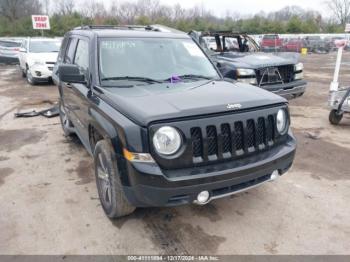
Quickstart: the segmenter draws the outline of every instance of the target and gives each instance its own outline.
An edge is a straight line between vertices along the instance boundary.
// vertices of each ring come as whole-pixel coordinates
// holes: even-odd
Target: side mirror
[[[19,47],[19,52],[26,52],[26,49],[22,47],[20,49]]]
[[[58,73],[60,81],[70,83],[75,83],[86,84],[86,82],[85,75],[80,73],[79,67],[76,65],[67,64],[65,65],[60,65],[58,68]]]

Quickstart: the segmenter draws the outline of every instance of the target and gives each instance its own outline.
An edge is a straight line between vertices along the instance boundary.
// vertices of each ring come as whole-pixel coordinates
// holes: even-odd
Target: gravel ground
[[[14,112],[45,108],[57,102],[58,93],[56,87],[51,85],[29,86],[21,76],[16,66],[0,66],[0,254],[201,254],[350,254],[350,118],[345,118],[337,128],[328,123],[327,99],[336,53],[327,55],[310,55],[302,58],[306,68],[306,77],[309,82],[307,91],[303,97],[291,101],[292,125],[298,140],[298,149],[295,163],[291,171],[277,181],[229,198],[218,200],[204,207],[188,206],[173,208],[161,208],[139,209],[130,217],[112,221],[105,216],[99,203],[94,178],[92,160],[77,139],[69,143],[63,136],[58,118],[50,119],[39,117],[28,119],[14,119]],[[344,67],[343,76],[350,75]],[[344,57],[350,61],[350,53]]]

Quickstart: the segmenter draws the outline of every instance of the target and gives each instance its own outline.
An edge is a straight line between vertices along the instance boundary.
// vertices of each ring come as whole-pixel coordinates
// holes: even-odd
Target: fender
[[[118,147],[122,146],[119,143],[118,134],[116,130],[112,124],[102,115],[94,109],[90,107],[89,112],[90,117],[91,115],[90,125],[97,129],[99,133],[104,137],[102,138],[110,139],[112,144],[113,145],[115,149],[117,154],[120,154],[122,151],[122,149]],[[91,151],[93,152],[93,148]]]
[[[93,126],[99,133],[105,139],[109,140],[116,154],[117,160],[117,165],[118,171],[120,175],[121,181],[124,186],[129,186],[130,184],[127,171],[127,164],[122,152],[123,146],[120,139],[117,131],[113,125],[101,114],[94,109],[90,107],[89,111],[91,118],[90,122],[90,126]],[[92,155],[94,150],[91,148]],[[90,148],[92,144],[90,140]]]

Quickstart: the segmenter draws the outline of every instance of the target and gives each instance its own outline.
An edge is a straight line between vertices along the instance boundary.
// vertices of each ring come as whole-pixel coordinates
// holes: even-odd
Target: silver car
[[[18,63],[18,59],[19,49],[21,45],[21,42],[19,41],[10,40],[6,39],[0,39],[0,63]]]

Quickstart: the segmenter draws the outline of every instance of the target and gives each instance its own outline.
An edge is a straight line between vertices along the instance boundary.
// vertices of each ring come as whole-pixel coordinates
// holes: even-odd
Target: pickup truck
[[[259,46],[251,37],[246,34],[227,31],[221,31],[201,32],[191,31],[189,34],[194,40],[199,43],[219,69],[224,77],[232,79],[241,82],[257,86],[261,88],[282,96],[288,99],[296,98],[302,96],[306,90],[307,83],[303,78],[303,64],[299,62],[299,54],[291,53],[266,53],[262,52]],[[208,46],[209,41],[212,45]],[[214,47],[212,43],[216,43]]]
[[[280,38],[279,35],[275,34],[271,34],[269,35],[264,35],[261,42],[261,47],[262,51],[267,52],[278,52],[282,50],[283,46],[283,39]]]
[[[83,26],[68,32],[63,41],[58,62],[60,119],[64,133],[67,137],[76,134],[93,158],[98,194],[104,211],[109,218],[116,218],[130,214],[138,207],[176,206],[186,204],[204,205],[213,200],[241,192],[274,180],[286,173],[293,163],[296,147],[296,141],[290,128],[290,118],[287,101],[283,98],[265,90],[243,83],[226,81],[199,45],[184,33],[162,32],[150,26]]]
[[[306,41],[304,39],[298,38],[291,38],[284,44],[283,49],[284,52],[293,52],[300,53],[302,49],[306,47]]]

